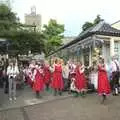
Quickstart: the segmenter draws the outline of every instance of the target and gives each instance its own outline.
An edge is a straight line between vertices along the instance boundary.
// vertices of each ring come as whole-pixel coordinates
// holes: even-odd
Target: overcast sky
[[[87,21],[93,21],[97,14],[100,14],[101,16],[106,22],[111,23],[115,22],[119,20],[120,20],[120,0],[13,0],[13,4],[12,5],[13,9],[18,15],[22,22],[24,22],[24,14],[26,13],[30,13],[30,8],[34,5],[36,6],[37,12],[37,13],[42,15],[42,24],[47,23],[50,18],[56,19],[59,23],[61,23],[65,24],[65,35],[74,36],[78,35],[80,33],[82,25]]]

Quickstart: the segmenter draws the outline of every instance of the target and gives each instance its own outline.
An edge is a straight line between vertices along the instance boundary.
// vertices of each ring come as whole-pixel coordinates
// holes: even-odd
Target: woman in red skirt
[[[98,93],[100,96],[101,94],[103,98],[102,101],[103,104],[105,99],[106,99],[106,95],[110,94],[111,88],[110,90],[110,85],[107,74],[106,67],[105,62],[104,64],[104,59],[102,58],[100,58],[100,62],[98,66]]]
[[[49,62],[45,62],[44,71],[44,82],[46,86],[46,90],[48,91],[49,90],[49,86],[51,81],[51,76],[50,67],[48,63]]]
[[[25,82],[28,86],[29,84],[32,89],[32,72],[34,68],[34,66],[26,66],[26,67],[23,72],[24,72],[25,78]]]
[[[58,94],[56,93],[59,92],[59,96],[60,94],[61,96],[64,85],[63,86],[62,72],[62,65],[61,65],[59,60],[57,59],[56,58],[54,65],[53,66],[54,72],[52,74],[52,81],[51,86],[54,90],[54,95]]]
[[[41,98],[40,93],[44,88],[43,74],[43,66],[41,65],[37,65],[35,69],[34,68],[33,79],[33,89],[36,93],[36,97],[39,98],[40,96]]]
[[[76,74],[75,79],[76,79],[75,83],[76,87],[82,95],[85,95],[86,87],[86,81],[84,71],[84,64],[83,66],[81,62],[79,63],[78,64],[75,71]]]

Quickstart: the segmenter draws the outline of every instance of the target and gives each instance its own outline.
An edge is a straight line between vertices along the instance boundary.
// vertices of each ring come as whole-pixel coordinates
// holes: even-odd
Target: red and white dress
[[[111,90],[110,88],[110,84],[108,79],[105,63],[104,65],[100,64],[98,66],[98,94],[100,95],[105,94],[107,94],[105,95],[110,94]]]
[[[55,64],[54,67],[54,72],[52,74],[52,80],[51,87],[54,89],[58,89],[62,90],[64,87],[64,85],[62,77],[62,66],[60,65]]]
[[[28,68],[23,71],[25,76],[26,82],[28,85],[32,86],[32,70],[31,72],[30,68]]]
[[[69,73],[69,77],[70,79],[75,78],[76,72],[75,74],[76,65],[72,64],[70,64],[69,67],[70,72]]]
[[[45,84],[49,84],[51,79],[51,73],[49,67],[50,66],[45,66],[44,69],[44,82]]]
[[[43,79],[44,81],[43,77],[44,79],[43,74],[43,69],[38,68],[40,69],[36,68],[34,69],[33,78],[33,90],[39,92],[43,90],[44,88],[44,82]]]
[[[84,70],[83,66],[77,66],[75,71],[76,75],[75,77],[76,81],[75,82],[76,88],[80,91],[84,90],[86,87],[86,81],[85,77]]]

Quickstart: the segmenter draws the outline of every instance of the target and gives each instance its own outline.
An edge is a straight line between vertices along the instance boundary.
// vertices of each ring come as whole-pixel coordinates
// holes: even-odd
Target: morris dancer
[[[71,82],[73,78],[75,78],[76,73],[75,72],[76,66],[71,60],[68,62],[69,68],[69,82],[68,85],[70,89]],[[71,93],[70,90],[69,93]]]
[[[98,86],[98,68],[97,61],[93,61],[92,69],[91,72],[90,76],[91,82],[94,86],[94,90],[96,91]]]
[[[30,85],[31,89],[33,86],[33,81],[32,77],[33,79],[33,74],[35,67],[35,65],[34,64],[30,64],[29,66],[30,67],[26,69],[26,75],[27,79],[26,77],[28,85]]]
[[[106,95],[110,94],[110,90],[111,91],[109,82],[106,69],[106,65],[105,65],[103,57],[102,59],[101,57],[99,62],[98,69],[98,94],[102,96],[103,98],[102,97],[102,101],[101,104],[102,102],[103,104],[106,99]]]
[[[33,72],[33,89],[36,93],[36,98],[41,98],[40,92],[44,89],[44,84],[43,77],[44,79],[43,74],[43,65],[41,64],[42,65],[37,64]]]
[[[48,91],[49,90],[49,86],[51,81],[51,73],[49,64],[46,60],[44,67],[44,82],[46,86],[46,90]]]
[[[83,66],[81,62],[79,62],[77,66],[75,71],[76,73],[75,80],[76,78],[76,87],[82,95],[85,95],[86,87],[86,81],[84,71],[84,64]]]
[[[52,75],[52,81],[51,86],[54,90],[54,94],[56,97],[58,91],[59,95],[62,95],[62,91],[64,86],[62,76],[62,67],[59,60],[57,59],[56,58],[54,65],[53,66],[53,70],[54,68]]]

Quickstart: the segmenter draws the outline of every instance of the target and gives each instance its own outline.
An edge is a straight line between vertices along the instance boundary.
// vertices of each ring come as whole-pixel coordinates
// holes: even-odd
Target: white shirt
[[[13,66],[15,67],[9,66],[7,68],[7,74],[10,79],[11,76],[15,78],[19,73],[19,71],[18,66]]]
[[[37,70],[35,68],[31,77],[31,80],[34,81],[35,81],[35,77],[37,73]]]
[[[70,66],[70,74],[75,73],[76,66],[77,65],[73,64],[68,65]]]
[[[117,67],[118,66],[120,70],[119,64],[117,60],[115,60],[111,62],[111,72],[116,72],[117,71]],[[117,66],[115,65],[117,64]]]
[[[69,71],[69,66],[67,64],[65,67],[64,65],[63,72],[63,78],[64,78],[68,79],[70,70]]]

